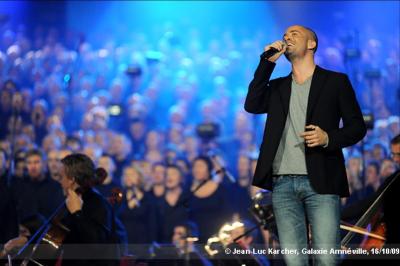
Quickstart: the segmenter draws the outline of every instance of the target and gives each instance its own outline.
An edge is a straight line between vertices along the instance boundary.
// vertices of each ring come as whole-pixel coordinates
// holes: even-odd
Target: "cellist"
[[[66,197],[66,207],[69,213],[64,220],[65,224],[70,230],[66,236],[62,248],[62,265],[116,265],[118,258],[118,253],[117,244],[114,243],[113,220],[114,219],[110,205],[105,198],[92,187],[105,177],[106,173],[103,168],[97,168],[89,157],[83,154],[71,154],[62,159],[61,176],[60,182],[65,193]]]
[[[397,170],[393,174],[386,178],[384,182],[380,186],[377,191],[366,198],[360,201],[354,203],[344,209],[341,216],[342,220],[347,220],[358,217],[366,213],[370,206],[375,203],[380,195],[382,198],[379,204],[381,208],[379,208],[383,215],[382,220],[385,226],[385,232],[384,239],[385,237],[384,247],[393,247],[393,245],[400,246],[400,216],[398,212],[399,208],[398,207],[400,196],[400,134],[392,139],[390,143],[391,157],[396,164]]]

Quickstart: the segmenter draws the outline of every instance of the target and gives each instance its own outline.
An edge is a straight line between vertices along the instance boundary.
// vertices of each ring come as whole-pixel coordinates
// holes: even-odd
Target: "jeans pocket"
[[[282,176],[275,176],[274,178],[273,176],[272,188],[273,190],[279,186],[281,185],[284,180],[284,177]]]

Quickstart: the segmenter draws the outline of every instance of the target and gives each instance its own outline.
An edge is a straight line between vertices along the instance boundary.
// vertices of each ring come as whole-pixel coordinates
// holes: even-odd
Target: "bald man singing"
[[[351,84],[346,74],[326,70],[316,65],[314,59],[318,46],[318,37],[312,29],[298,25],[288,27],[283,36],[283,40],[276,41],[266,46],[249,87],[244,107],[247,112],[258,114],[268,113],[256,171],[253,180],[253,185],[272,191],[272,200],[281,248],[293,252],[293,254],[283,254],[287,266],[308,265],[310,259],[314,260],[314,265],[338,265],[338,256],[334,251],[340,249],[339,223],[340,219],[340,197],[347,197],[349,193],[342,148],[355,144],[365,136],[366,128],[361,111]],[[291,73],[285,77],[269,80],[277,60],[283,53],[291,65]],[[308,245],[307,224],[311,230],[312,251]],[[268,55],[269,49],[276,49],[273,55]],[[310,257],[310,253],[322,253]],[[344,124],[340,127],[340,119]]]

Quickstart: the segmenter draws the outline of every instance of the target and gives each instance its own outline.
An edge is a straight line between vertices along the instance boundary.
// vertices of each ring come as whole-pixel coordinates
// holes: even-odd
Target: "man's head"
[[[393,160],[397,165],[398,166],[400,166],[400,134],[399,134],[391,140],[391,156]]]
[[[74,136],[68,136],[66,140],[66,147],[73,152],[77,152],[82,150],[82,143],[80,139]]]
[[[26,163],[27,171],[28,175],[32,181],[39,181],[43,180],[45,176],[44,174],[45,170],[44,159],[43,153],[40,150],[36,149],[32,149],[27,152],[26,157]]]
[[[115,163],[113,159],[110,155],[106,154],[102,154],[99,159],[98,162],[98,166],[103,168],[106,170],[110,177],[112,177],[116,169],[116,167]]]
[[[152,172],[153,184],[157,185],[161,185],[164,184],[165,179],[165,175],[166,167],[162,162],[157,162],[153,164],[152,168]]]
[[[74,153],[64,157],[61,161],[62,165],[60,171],[61,178],[60,179],[60,183],[64,191],[68,189],[75,189],[79,187],[84,190],[86,190],[95,185],[101,184],[104,180],[107,175],[106,171],[102,168],[95,168],[94,162],[85,154]]]
[[[184,248],[186,243],[191,244],[199,237],[199,231],[198,227],[194,222],[188,221],[187,222],[183,222],[175,226],[173,232],[172,241],[178,249],[182,249]]]
[[[55,149],[51,149],[47,154],[47,166],[50,174],[52,178],[56,180],[58,179],[59,170],[58,151]]]
[[[311,56],[313,57],[318,47],[318,39],[316,33],[310,28],[298,25],[295,25],[288,28],[283,36],[283,38],[287,46],[285,53],[286,58],[290,61],[296,58],[301,58],[307,56]]]

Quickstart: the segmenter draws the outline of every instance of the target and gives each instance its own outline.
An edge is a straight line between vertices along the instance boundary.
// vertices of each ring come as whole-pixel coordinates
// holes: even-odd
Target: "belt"
[[[272,175],[272,177],[280,177],[295,176],[307,176],[307,174],[283,174],[281,175]]]

